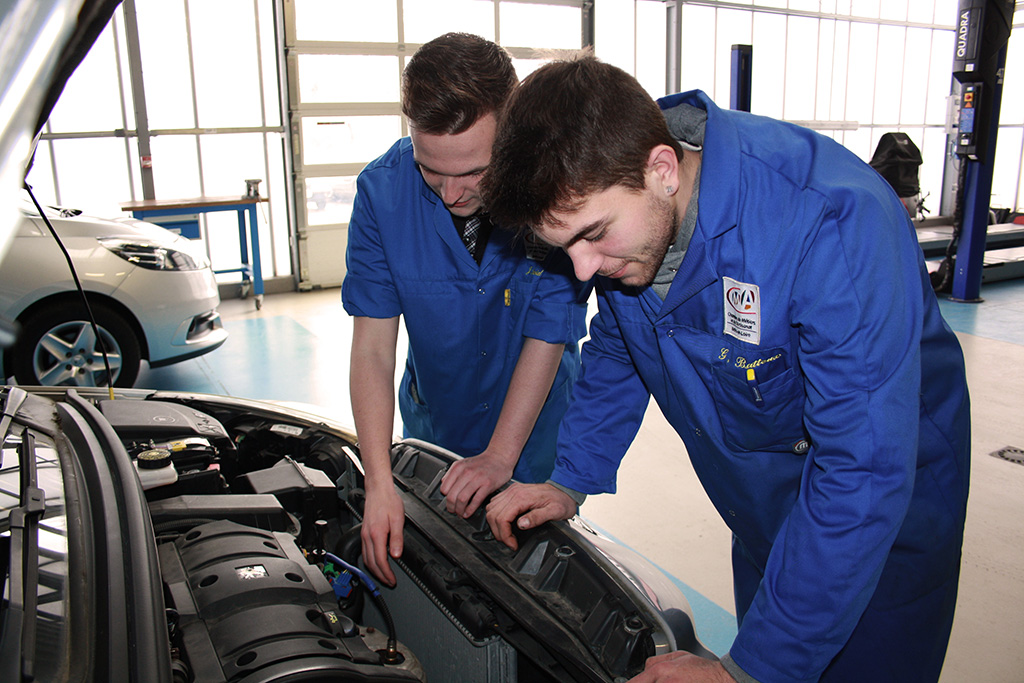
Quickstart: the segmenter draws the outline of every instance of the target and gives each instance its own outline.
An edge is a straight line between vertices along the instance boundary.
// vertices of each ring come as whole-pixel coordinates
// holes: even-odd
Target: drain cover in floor
[[[1024,449],[1008,446],[990,454],[996,457],[1016,464],[1020,464],[1024,465]]]

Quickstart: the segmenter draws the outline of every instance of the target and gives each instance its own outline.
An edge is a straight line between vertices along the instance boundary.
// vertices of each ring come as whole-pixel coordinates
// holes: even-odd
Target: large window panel
[[[786,57],[786,43],[785,39],[787,17],[778,14],[756,13],[754,17],[753,37],[754,69],[751,98],[751,110],[755,113],[776,118],[784,118],[784,104]]]
[[[833,93],[836,88],[834,73],[836,56],[836,24],[835,20],[822,20],[818,22],[816,62],[815,91],[815,113],[813,118],[819,120],[833,120]]]
[[[333,177],[310,177],[305,179],[304,195],[306,200],[307,219],[310,226],[318,226],[336,224],[347,224],[351,217],[356,187],[356,176],[335,176]]]
[[[884,0],[880,5],[878,16],[883,19],[902,22],[907,20],[909,11],[908,0]]]
[[[217,0],[217,2],[189,2],[199,128],[262,126],[263,111],[260,99],[260,74],[257,61],[256,23],[251,0]]]
[[[75,78],[69,80],[51,114],[49,121],[50,131],[55,133],[84,131],[97,132],[107,132],[124,128],[121,94],[117,78],[118,68],[112,27],[108,24],[86,57],[75,71]]]
[[[61,203],[70,207],[80,208],[96,216],[112,218],[122,215],[120,203],[129,201],[129,170],[127,166],[123,140],[116,138],[83,138],[52,141],[55,163],[58,170],[57,176],[61,192]]]
[[[529,4],[512,2],[504,3],[499,4],[500,22],[500,43],[507,47],[521,47],[567,49],[579,49],[581,44],[581,10],[576,7],[557,5]]]
[[[940,20],[947,20],[947,17],[936,17],[936,8],[944,3],[940,0],[910,0],[907,7],[907,21],[922,23],[932,23]]]
[[[367,162],[382,154],[397,139],[402,136],[402,120],[400,116],[370,116],[316,117],[308,116],[301,119],[303,161],[306,166],[326,164]]]
[[[863,160],[868,161],[873,154],[872,139],[872,130],[869,128],[861,127],[855,130],[848,130],[843,132],[841,139],[843,145]]]
[[[880,17],[881,7],[884,3],[880,0],[851,0],[849,13],[850,11],[851,16],[861,18],[867,18],[876,19]]]
[[[1000,122],[1004,124],[1011,123],[1024,123],[1024,99],[1021,95],[1024,91],[1024,30],[1019,33],[1011,33],[1010,39],[1007,49],[1004,84],[1000,112]],[[1019,19],[1022,13],[1017,13]]]
[[[634,75],[636,66],[636,48],[635,13],[638,6],[646,3],[638,3],[633,0],[602,0],[596,19],[595,34],[595,55],[604,62],[614,65]],[[662,8],[662,25],[664,25],[664,8]]]
[[[952,31],[932,31],[931,69],[927,75],[929,96],[927,102],[925,123],[932,125],[944,125],[946,121],[947,109],[947,98],[951,91],[952,77],[952,65],[954,45],[954,35]]]
[[[815,120],[815,97],[814,86],[817,81],[818,57],[818,19],[790,16],[787,23],[786,53],[785,103],[784,108],[786,118],[796,120]]]
[[[183,2],[140,2],[136,4],[149,128],[156,129],[192,128],[196,125],[194,112],[186,22]]]
[[[830,96],[831,100],[829,120],[849,120],[847,114],[847,74],[850,68],[850,23],[845,21],[837,21],[834,25],[832,72],[830,87],[831,91]]]
[[[276,20],[274,14],[272,3],[262,1],[258,6],[257,20],[259,24],[262,76],[264,92],[263,100],[264,112],[264,120],[267,125],[277,126],[282,124],[282,108],[279,98],[280,80],[278,74]]]
[[[153,177],[157,198],[170,199],[183,199],[202,196],[199,174],[198,150],[193,136],[162,135],[151,138],[151,145]]]
[[[266,172],[263,142],[263,135],[258,133],[203,135],[199,137],[204,185],[204,193],[208,196],[242,196],[246,189],[245,179],[258,179],[265,180]]]
[[[492,0],[403,0],[405,41],[416,44],[425,43],[438,36],[452,31],[472,33],[493,41],[494,37],[494,5]]]
[[[290,191],[287,177],[278,170],[285,168],[285,152],[282,136],[276,133],[266,133],[264,137],[267,151],[267,166],[271,171],[268,178],[259,187],[260,194],[271,201],[259,205],[258,211],[261,221],[268,215],[273,227],[271,238],[271,248],[273,252],[273,271],[275,275],[287,275],[292,273],[291,244],[291,236],[287,228],[289,224],[287,198]],[[266,249],[266,243],[261,242],[261,247]]]
[[[400,65],[398,57],[373,55],[301,54],[298,59],[299,97],[303,104],[361,102],[399,102]]]
[[[939,214],[947,145],[947,137],[944,128],[924,128],[921,140],[914,140],[922,154],[922,164],[919,168],[919,176],[922,197],[929,196],[925,201],[925,207],[929,209],[931,217]]]
[[[1021,166],[1022,135],[1024,131],[1020,127],[1004,128],[999,129],[996,145],[996,152],[993,165],[993,174],[992,193],[990,205],[993,208],[1014,208],[1019,198],[1018,193],[1018,182]]]
[[[908,28],[905,35],[905,63],[900,91],[900,118],[902,122],[921,123],[926,122],[926,111],[929,98],[936,98],[941,102],[948,93],[948,87],[936,92],[930,91],[928,73],[929,60],[934,59],[931,51],[933,31],[924,29]]]
[[[957,22],[957,16],[959,4],[959,0],[934,0],[934,22],[942,24],[955,25]]]
[[[713,55],[715,46],[715,9],[697,5],[683,5],[681,16],[684,38],[680,47],[681,67],[681,80],[682,90],[701,89],[708,93],[713,99],[716,97],[715,86],[714,60],[707,57]]]
[[[636,77],[651,96],[655,98],[666,95],[666,61],[665,20],[666,10],[660,3],[640,1],[636,6]]]
[[[904,27],[883,25],[878,27],[877,61],[875,69],[874,96],[874,112],[870,119],[864,120],[888,126],[897,126],[901,120],[900,114],[903,95],[903,85],[906,31]]]
[[[296,37],[300,41],[397,42],[397,4],[395,0],[294,0]]]
[[[850,61],[847,73],[847,91],[846,118],[861,123],[871,123],[874,106],[878,25],[854,22],[850,28]]]
[[[717,103],[724,107],[728,107],[730,103],[731,83],[731,46],[735,44],[752,44],[753,16],[751,12],[743,10],[719,9],[716,15],[716,46],[714,54],[716,76],[715,89]],[[758,55],[755,48],[754,55],[754,64],[757,64]],[[683,31],[685,39],[688,29],[684,26]],[[753,73],[757,73],[756,65]]]

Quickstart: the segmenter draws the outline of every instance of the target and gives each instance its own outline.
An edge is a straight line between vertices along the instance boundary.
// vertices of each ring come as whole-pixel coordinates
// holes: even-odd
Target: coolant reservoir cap
[[[171,454],[170,450],[162,448],[144,450],[137,455],[137,464],[140,469],[149,469],[149,470],[162,468],[171,465]]]

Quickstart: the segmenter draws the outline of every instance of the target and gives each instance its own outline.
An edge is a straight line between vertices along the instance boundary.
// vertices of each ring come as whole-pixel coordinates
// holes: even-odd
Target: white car
[[[192,358],[218,348],[227,339],[217,310],[220,300],[211,265],[199,245],[158,226],[129,218],[107,220],[83,216],[79,210],[44,206],[46,214],[72,259],[106,349],[114,386],[131,387],[145,358],[152,368]],[[21,220],[0,266],[0,316],[15,323],[16,341],[2,354],[2,376],[23,384],[42,385],[103,386],[110,383],[99,344],[63,253],[33,204],[25,200],[21,207]]]

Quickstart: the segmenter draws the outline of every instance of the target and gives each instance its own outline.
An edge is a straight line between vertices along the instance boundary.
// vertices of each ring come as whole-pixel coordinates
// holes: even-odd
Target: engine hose
[[[337,552],[340,557],[351,564],[357,564],[361,553],[361,524],[356,524],[342,534],[337,547]]]
[[[378,606],[384,619],[388,632],[387,646],[386,651],[382,654],[382,658],[385,663],[397,663],[402,658],[397,649],[397,640],[393,618],[377,584],[368,574],[354,565],[349,563],[330,552],[324,552],[324,558],[346,569],[359,578],[370,592]]]

